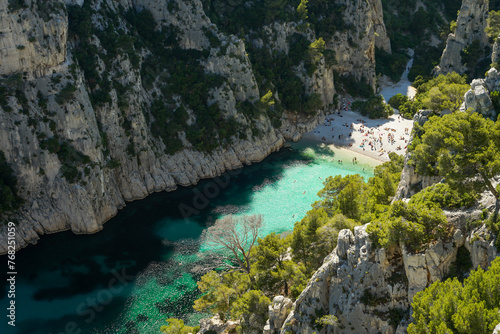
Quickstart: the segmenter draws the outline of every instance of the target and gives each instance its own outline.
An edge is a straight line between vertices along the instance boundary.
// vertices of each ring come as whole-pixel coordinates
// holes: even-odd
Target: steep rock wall
[[[13,15],[9,9],[9,1],[0,1],[0,75],[8,75],[13,73],[29,71],[39,76],[47,72],[50,67],[55,66],[63,62],[66,56],[66,47],[68,19],[64,12],[65,6],[63,1],[51,1],[48,5],[45,1],[30,0],[24,2],[27,4]]]
[[[498,254],[498,250],[494,247],[490,234],[484,226],[463,234],[462,229],[457,229],[451,238],[428,245],[427,249],[419,253],[408,253],[403,245],[385,249],[375,248],[366,232],[367,225],[356,227],[353,234],[350,230],[343,230],[339,233],[337,246],[312,277],[307,286],[294,303],[293,307],[281,329],[275,333],[293,333],[310,334],[320,331],[324,333],[388,333],[405,333],[410,317],[410,304],[415,294],[447,275],[450,265],[455,261],[458,248],[464,245],[470,252],[474,270],[479,266],[487,268]],[[319,327],[315,320],[325,315],[335,315],[338,319],[338,325]],[[479,216],[480,209],[469,212],[453,213],[467,219]],[[494,201],[490,201],[490,206],[494,206]]]
[[[487,17],[489,9],[489,1],[481,0],[463,0],[458,16],[456,29],[454,33],[450,33],[438,67],[435,70],[437,74],[442,74],[449,73],[454,71],[462,75],[467,70],[466,66],[462,63],[461,51],[466,47],[472,44],[473,41],[478,40],[481,48],[485,47],[488,43],[488,38],[485,31],[487,24]]]
[[[265,113],[251,119],[237,107],[241,101],[256,101],[261,98],[243,40],[221,33],[205,14],[200,1],[108,0],[28,1],[26,8],[8,8],[9,0],[0,0],[0,15],[5,18],[0,39],[2,54],[0,72],[4,76],[0,82],[11,90],[0,105],[0,148],[15,171],[24,205],[13,215],[4,216],[2,220],[15,220],[17,224],[17,244],[19,248],[36,241],[42,234],[68,230],[78,233],[95,233],[129,201],[143,198],[151,193],[196,184],[200,179],[214,177],[226,171],[259,161],[282,146],[285,140],[298,140],[301,135],[323,120],[323,109],[308,117],[285,109],[279,126],[275,126]],[[96,101],[105,82],[93,80],[77,60],[81,38],[69,39],[67,5],[82,6],[91,3],[92,23],[98,31],[107,32],[111,26],[129,36],[133,32],[124,17],[129,10],[149,10],[160,28],[177,29],[179,46],[186,49],[209,51],[202,65],[206,72],[220,75],[225,81],[222,85],[211,89],[209,103],[217,103],[224,119],[235,118],[243,135],[233,137],[225,144],[209,152],[197,150],[188,139],[187,130],[178,132],[184,148],[172,155],[164,153],[169,144],[151,132],[151,104],[161,92],[161,82],[170,80],[164,74],[147,83],[140,65],[152,53],[146,48],[128,47],[139,56],[139,63],[128,53],[113,54],[103,35],[91,34],[89,48],[95,48],[96,63],[93,75],[110,81],[109,100]],[[295,71],[302,80],[308,94],[319,93],[324,110],[333,102],[335,91],[332,69],[321,59],[313,76],[306,75],[303,64],[297,64]],[[371,6],[359,0],[349,13],[359,20],[370,19],[362,45],[349,47],[349,55],[371,54],[375,44],[374,29],[375,15],[381,30],[382,14],[371,14]],[[276,23],[268,30],[274,34],[283,34],[271,48],[288,50],[287,36],[296,32],[296,25]],[[343,71],[353,71],[367,78],[374,73],[373,57],[364,55]],[[0,228],[0,254],[6,252],[6,226]],[[208,28],[220,42],[220,46],[212,47],[206,33]],[[196,113],[188,108],[187,126],[198,122]],[[337,41],[339,55],[344,48]],[[173,97],[179,107],[181,98]]]
[[[337,0],[336,3],[345,7],[343,18],[345,22],[350,28],[344,31],[337,31],[332,39],[326,46],[336,51],[337,64],[335,68],[338,72],[352,75],[359,80],[364,79],[375,89],[376,81],[375,66],[375,46],[383,48],[385,51],[390,52],[390,42],[383,23],[383,18],[382,5],[380,0],[367,1],[361,0],[352,1],[346,0]]]

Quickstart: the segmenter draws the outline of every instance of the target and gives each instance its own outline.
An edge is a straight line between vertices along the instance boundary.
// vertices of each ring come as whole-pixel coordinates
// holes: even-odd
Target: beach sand
[[[394,152],[401,155],[405,154],[413,126],[413,121],[405,119],[399,115],[398,111],[387,119],[376,119],[372,120],[351,109],[353,99],[349,98],[342,98],[340,112],[333,112],[325,117],[325,122],[319,125],[312,131],[304,135],[302,138],[319,141],[329,146],[332,150],[340,152],[347,149],[355,154],[352,158],[350,154],[348,159],[357,159],[352,161],[345,161],[349,163],[369,159],[375,159],[378,163],[390,160],[389,153]],[[407,78],[414,59],[410,59],[400,81],[394,84],[387,80],[380,80],[379,84],[381,88],[380,93],[387,102],[393,96],[399,93],[413,98],[416,91]],[[373,166],[373,160],[367,163]],[[411,57],[414,52],[409,52]]]
[[[304,139],[316,140],[330,146],[334,150],[349,150],[356,153],[381,162],[389,161],[388,153],[393,152],[404,156],[413,125],[413,121],[402,118],[399,114],[395,114],[387,119],[378,119],[372,120],[356,112],[347,107],[338,114],[327,115],[323,124],[319,125],[312,131],[303,136]],[[361,159],[355,156],[352,158]]]

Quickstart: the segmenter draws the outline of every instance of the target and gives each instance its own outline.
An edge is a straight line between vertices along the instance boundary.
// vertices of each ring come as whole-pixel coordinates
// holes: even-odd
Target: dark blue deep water
[[[259,213],[264,215],[265,225],[261,232],[262,236],[272,232],[282,232],[292,229],[295,222],[303,217],[315,200],[325,178],[330,175],[360,173],[366,178],[373,174],[373,166],[364,165],[338,164],[339,155],[315,143],[304,142],[291,148],[286,148],[272,155],[260,163],[225,174],[215,180],[204,180],[194,187],[181,188],[173,192],[154,194],[143,200],[130,203],[114,218],[105,224],[103,231],[93,235],[78,235],[68,232],[42,236],[39,243],[17,252],[16,265],[18,273],[16,284],[16,328],[7,326],[7,288],[0,290],[0,304],[3,311],[0,333],[76,333],[157,333],[168,317],[180,317],[192,325],[204,315],[193,312],[192,304],[199,294],[195,285],[208,261],[204,256],[209,248],[199,240],[204,228],[226,213],[245,214]],[[7,257],[2,255],[0,262],[6,267]],[[351,161],[351,157],[344,157],[344,161]]]

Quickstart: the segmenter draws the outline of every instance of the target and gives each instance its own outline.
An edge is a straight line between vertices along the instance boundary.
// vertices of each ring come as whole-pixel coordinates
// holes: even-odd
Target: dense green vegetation
[[[9,164],[6,160],[4,153],[0,150],[0,214],[12,211],[17,209],[23,202],[22,198],[18,195],[17,188],[17,179],[12,169]]]
[[[173,318],[166,319],[167,325],[161,326],[160,330],[162,333],[171,334],[182,334],[197,333],[199,329],[199,326],[191,327],[192,326],[187,326],[185,325],[183,320],[181,320]]]
[[[406,118],[411,119],[419,109],[429,109],[436,113],[439,113],[444,110],[454,111],[458,110],[463,101],[464,95],[470,87],[466,82],[465,77],[453,72],[445,75],[440,75],[427,81],[420,79],[414,82],[414,85],[417,89],[417,95],[411,100],[400,94],[393,96],[388,102],[391,106],[399,110],[402,115]]]
[[[500,321],[500,268],[500,259],[496,258],[492,263],[489,269],[485,271],[481,268],[471,272],[470,276],[464,280],[463,285],[458,279],[449,279],[444,282],[436,282],[426,289],[415,296],[412,305],[414,311],[413,315],[414,321],[408,327],[408,334],[441,333],[465,333],[490,334]]]
[[[444,42],[449,30],[449,21],[455,19],[457,11],[461,4],[461,0],[447,0],[440,2],[429,0],[423,0],[424,7],[418,5],[416,0],[402,2],[398,0],[382,0],[385,26],[391,43],[392,54],[387,53],[380,49],[376,49],[376,74],[386,74],[394,81],[398,81],[406,66],[407,59],[406,49],[411,48],[415,51],[413,65],[409,74],[410,81],[414,81],[419,76],[430,80],[432,70],[438,63],[444,47]],[[436,47],[429,44],[431,35],[440,36],[441,44]],[[440,16],[441,12],[445,12],[445,17]]]
[[[440,117],[431,117],[423,126],[423,134],[419,143],[413,151],[412,162],[416,167],[417,174],[426,175],[439,175],[445,178],[447,184],[463,193],[476,194],[488,189],[498,200],[499,195],[497,190],[492,183],[492,178],[500,172],[500,123],[496,123],[474,112],[457,112]]]
[[[371,119],[380,118],[387,118],[393,114],[394,112],[391,106],[385,103],[384,98],[380,95],[373,95],[366,100],[367,101],[359,100],[355,101],[352,106],[353,110],[359,111],[363,116],[367,116]]]

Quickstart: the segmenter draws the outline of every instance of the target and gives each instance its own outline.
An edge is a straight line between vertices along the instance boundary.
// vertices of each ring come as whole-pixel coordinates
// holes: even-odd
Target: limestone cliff
[[[437,74],[443,74],[455,71],[456,72],[462,74],[468,69],[462,58],[461,53],[466,47],[472,45],[473,41],[477,41],[477,48],[483,48],[488,45],[488,38],[485,31],[487,24],[487,17],[489,9],[489,1],[481,0],[463,0],[456,23],[456,27],[455,31],[449,34],[439,65],[435,70]]]
[[[200,1],[119,0],[49,1],[26,0],[23,7],[9,6],[9,0],[0,0],[1,32],[0,83],[6,92],[0,102],[0,148],[13,168],[19,182],[19,192],[25,203],[17,213],[2,217],[17,221],[17,246],[23,247],[36,241],[42,234],[68,230],[78,233],[95,233],[129,201],[143,198],[151,193],[196,184],[200,179],[214,177],[228,170],[259,161],[282,146],[285,140],[296,140],[322,120],[325,108],[333,103],[335,91],[332,67],[321,57],[316,64],[314,73],[308,73],[301,62],[292,69],[304,86],[305,95],[317,94],[321,101],[315,112],[305,115],[289,109],[274,115],[258,105],[261,95],[245,43],[238,37],[222,32],[208,18]],[[160,58],[153,58],[156,46],[146,38],[157,38],[160,31],[164,40],[170,39],[188,58],[196,51],[200,58],[195,64],[203,69],[199,75],[215,79],[207,94],[206,109],[215,104],[218,110],[210,109],[221,124],[209,139],[218,144],[209,150],[199,149],[203,143],[192,140],[203,132],[203,115],[186,105],[181,95],[173,93],[170,83],[177,74],[159,69]],[[357,31],[355,36],[362,36],[346,47],[347,34],[326,47],[335,49],[338,58],[346,51],[353,59],[339,59],[339,73],[374,79],[373,53],[377,31],[383,45],[387,44],[379,0],[369,2],[358,1],[346,12],[363,31]],[[312,42],[315,33],[298,31],[296,24],[276,23],[268,28],[270,35],[276,35],[275,42],[260,46],[272,52],[289,49],[289,36],[299,32]],[[159,131],[164,123],[155,123],[161,116],[159,111],[171,110],[166,122],[172,122],[177,114],[185,124],[174,135]],[[151,13],[156,27],[153,31],[134,21],[134,15],[145,10]],[[6,227],[1,226],[0,254],[6,251]],[[241,107],[246,103],[254,104],[253,111]],[[223,131],[237,132],[223,138]],[[282,96],[278,90],[274,97],[277,102]],[[176,142],[182,149],[171,150]],[[174,53],[175,61],[185,61]]]
[[[331,48],[336,51],[336,56],[337,64],[335,68],[338,72],[352,75],[360,81],[363,77],[374,89],[376,82],[376,76],[374,68],[375,60],[375,46],[379,47],[390,53],[391,51],[389,38],[388,38],[383,21],[382,5],[380,0],[367,1],[361,0],[352,1],[346,0],[338,0],[335,2],[345,7],[343,18],[347,24],[351,29],[337,32],[331,42]]]
[[[37,75],[42,75],[48,73],[48,69],[65,61],[68,21],[63,0],[49,2],[32,0],[29,4],[13,13],[8,8],[13,6],[7,1],[0,1],[0,75],[8,75],[13,73],[29,71]]]
[[[366,232],[367,225],[356,227],[353,234],[350,230],[343,230],[339,233],[337,246],[311,278],[306,288],[296,300],[281,329],[270,333],[299,333],[303,334],[322,333],[405,333],[410,317],[410,304],[415,294],[424,289],[432,283],[445,277],[451,265],[456,259],[458,249],[463,246],[469,251],[474,268],[480,267],[487,268],[498,254],[498,250],[494,247],[490,232],[483,226],[470,231],[466,230],[465,221],[479,218],[479,207],[467,212],[447,212],[448,219],[456,227],[453,236],[446,240],[440,240],[429,245],[424,251],[417,253],[410,253],[401,245],[388,249],[375,248]],[[326,315],[335,315],[339,323],[335,326],[322,326],[315,321]],[[493,209],[494,199],[488,196],[481,202],[487,209]],[[273,322],[281,318],[270,311],[271,318]]]

